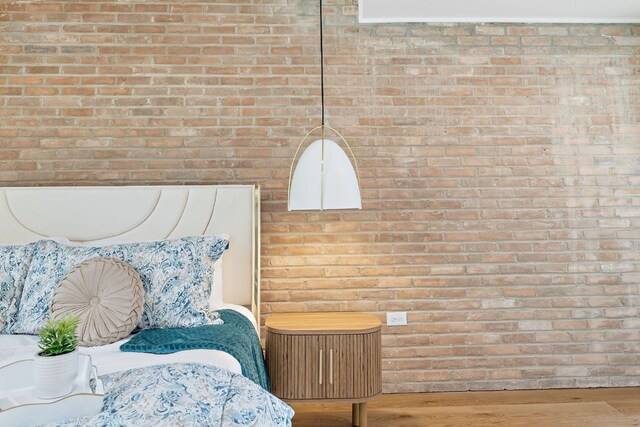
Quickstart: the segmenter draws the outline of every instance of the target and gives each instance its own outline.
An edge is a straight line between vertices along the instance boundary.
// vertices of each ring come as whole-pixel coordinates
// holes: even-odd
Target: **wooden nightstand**
[[[284,400],[300,402],[321,401],[331,400],[352,402],[353,426],[367,426],[366,401],[380,394],[382,389],[381,370],[381,323],[374,315],[351,313],[296,313],[271,315],[266,321],[266,356],[271,382],[271,392]]]

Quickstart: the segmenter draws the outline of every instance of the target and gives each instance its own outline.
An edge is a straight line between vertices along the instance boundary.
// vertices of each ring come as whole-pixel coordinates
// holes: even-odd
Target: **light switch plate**
[[[387,312],[387,325],[390,326],[402,326],[407,325],[407,313],[405,312]]]

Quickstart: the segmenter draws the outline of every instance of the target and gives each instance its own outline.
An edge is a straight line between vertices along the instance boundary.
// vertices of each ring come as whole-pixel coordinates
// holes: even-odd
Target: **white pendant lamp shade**
[[[289,197],[289,210],[316,210],[339,209],[361,209],[361,198],[357,175],[349,158],[337,143],[328,139],[319,139],[310,144],[301,155],[290,180]]]
[[[348,142],[334,129],[325,125],[324,80],[323,31],[323,2],[319,0],[320,68],[321,125],[313,129],[307,134],[299,145],[292,162],[289,176],[288,207],[289,211],[296,210],[360,209],[362,209],[356,162]],[[325,137],[327,129],[338,136],[351,155],[353,164],[349,157],[337,143]],[[321,138],[308,145],[296,163],[296,159],[301,148],[313,133],[321,130]]]

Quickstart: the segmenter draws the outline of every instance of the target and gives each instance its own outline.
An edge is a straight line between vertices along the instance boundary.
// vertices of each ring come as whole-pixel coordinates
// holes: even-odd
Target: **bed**
[[[11,248],[32,247],[30,265],[24,274],[24,287],[13,298],[15,307],[8,305],[9,297],[0,308],[0,315],[4,311],[5,323],[0,325],[0,366],[30,357],[37,351],[35,332],[56,302],[54,283],[87,260],[116,258],[129,263],[140,275],[144,288],[144,312],[133,334],[106,344],[80,348],[81,353],[90,355],[105,386],[105,399],[102,412],[92,418],[72,419],[54,425],[133,425],[148,424],[167,425],[290,426],[293,410],[268,392],[268,382],[259,344],[259,188],[249,185],[232,186],[157,186],[0,188],[0,245]],[[194,268],[191,263],[202,253],[209,257],[205,268]],[[184,296],[185,286],[191,280],[198,283],[191,295]],[[172,279],[161,282],[164,287],[153,285],[164,273]],[[161,265],[155,270],[148,269],[150,261]],[[210,279],[209,287],[198,284]],[[199,339],[208,345],[195,344]],[[173,307],[177,301],[185,306]]]

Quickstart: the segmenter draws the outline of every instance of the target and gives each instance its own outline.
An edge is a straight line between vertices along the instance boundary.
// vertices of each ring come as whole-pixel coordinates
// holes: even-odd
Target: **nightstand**
[[[381,393],[382,386],[381,371],[381,323],[374,315],[355,313],[292,313],[271,315],[266,321],[266,358],[270,376],[271,392],[284,400],[299,402],[326,401],[344,401],[352,403],[353,426],[367,426],[366,402]]]

